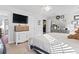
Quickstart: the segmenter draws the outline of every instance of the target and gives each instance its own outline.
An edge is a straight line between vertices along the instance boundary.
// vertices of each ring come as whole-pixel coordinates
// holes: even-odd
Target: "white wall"
[[[51,29],[51,21],[52,19],[50,17],[45,20],[47,20],[46,25],[46,33],[50,33],[51,31],[50,27]]]
[[[29,35],[33,36],[32,37],[41,35],[42,33],[43,35],[43,30],[42,19],[40,25],[38,25],[38,20],[39,20],[41,19],[29,18],[30,31]]]

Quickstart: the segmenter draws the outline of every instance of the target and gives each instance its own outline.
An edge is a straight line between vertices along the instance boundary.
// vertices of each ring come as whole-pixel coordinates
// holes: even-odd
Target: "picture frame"
[[[71,21],[71,24],[78,24],[78,21]]]
[[[56,16],[56,19],[60,19],[62,17],[60,16]]]
[[[57,17],[56,15],[56,19],[64,19],[64,15],[58,15]]]
[[[75,15],[74,18],[74,20],[79,20],[79,15]]]

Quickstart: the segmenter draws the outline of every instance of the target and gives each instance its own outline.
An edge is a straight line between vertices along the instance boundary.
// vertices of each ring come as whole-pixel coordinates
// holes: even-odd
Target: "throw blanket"
[[[2,38],[4,44],[7,44],[8,42],[8,35],[3,35]]]

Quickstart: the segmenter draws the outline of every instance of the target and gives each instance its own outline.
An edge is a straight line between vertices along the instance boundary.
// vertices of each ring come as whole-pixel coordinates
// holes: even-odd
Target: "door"
[[[46,20],[43,20],[43,33],[46,33]]]

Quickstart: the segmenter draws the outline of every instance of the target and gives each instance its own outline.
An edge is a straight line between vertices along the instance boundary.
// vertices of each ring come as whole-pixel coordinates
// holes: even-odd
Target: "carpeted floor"
[[[25,43],[17,44],[19,45],[13,44],[6,44],[7,55],[8,54],[36,54],[34,51],[29,49],[28,44],[26,41]]]

